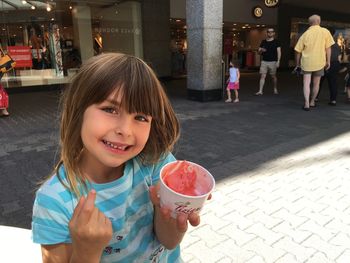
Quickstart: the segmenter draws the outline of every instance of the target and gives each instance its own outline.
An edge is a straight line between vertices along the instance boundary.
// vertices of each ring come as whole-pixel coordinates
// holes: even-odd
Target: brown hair
[[[144,62],[140,59],[133,56],[117,53],[106,53],[90,58],[82,66],[79,71],[73,78],[70,84],[65,91],[62,100],[63,111],[61,118],[60,135],[61,157],[55,169],[57,175],[61,182],[78,196],[82,194],[81,184],[86,191],[86,180],[79,169],[79,165],[80,155],[84,147],[81,138],[81,131],[84,112],[90,105],[101,103],[108,98],[111,94],[116,92],[117,94],[121,91],[122,98],[121,103],[128,113],[141,112],[152,116],[151,128],[149,138],[139,157],[144,164],[150,164],[159,161],[162,155],[171,151],[179,136],[179,122],[163,88],[152,69]],[[59,168],[63,163],[65,168],[69,186],[63,183],[63,179],[59,175]]]

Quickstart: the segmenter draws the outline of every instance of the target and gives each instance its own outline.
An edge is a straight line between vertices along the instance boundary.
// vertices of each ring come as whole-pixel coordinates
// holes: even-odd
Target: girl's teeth
[[[126,146],[117,146],[111,143],[112,142],[105,141],[106,144],[111,147],[115,149],[124,150],[125,150]]]

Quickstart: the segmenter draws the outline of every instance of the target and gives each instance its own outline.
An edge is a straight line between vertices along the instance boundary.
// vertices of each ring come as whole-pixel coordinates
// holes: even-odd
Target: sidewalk
[[[181,122],[181,138],[174,151],[175,157],[196,162],[207,168],[216,177],[217,185],[212,200],[204,207],[201,226],[189,230],[182,244],[184,262],[232,262],[236,263],[251,262],[287,262],[337,262],[350,262],[350,146],[350,105],[345,103],[345,95],[339,90],[338,103],[336,107],[327,106],[328,89],[325,85],[318,107],[308,112],[302,110],[302,95],[301,80],[287,72],[279,74],[279,96],[273,95],[269,80],[262,97],[252,96],[256,92],[259,76],[255,73],[244,73],[241,80],[240,103],[236,104],[220,101],[203,103],[186,100],[185,78],[165,83],[168,93]],[[10,118],[0,118],[0,200],[0,224],[26,228],[30,228],[32,203],[37,183],[50,172],[57,159],[58,123],[58,91],[10,94]]]
[[[204,208],[201,226],[190,231],[183,244],[184,262],[272,262],[290,263],[295,262],[312,262],[316,263],[329,262],[346,263],[350,262],[350,151],[349,147],[350,137],[350,132],[335,138],[272,160],[266,159],[262,166],[234,177],[229,176],[218,183],[212,199]],[[240,158],[236,158],[222,166],[215,167],[210,170],[214,175],[222,170],[234,170],[237,164],[249,162],[259,156],[269,156],[275,152],[283,150],[284,144]],[[306,144],[312,134],[300,140],[296,139],[289,143]]]

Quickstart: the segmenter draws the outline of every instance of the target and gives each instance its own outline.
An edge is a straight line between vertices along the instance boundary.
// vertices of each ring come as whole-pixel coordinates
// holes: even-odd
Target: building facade
[[[235,60],[243,68],[257,68],[260,63],[260,57],[256,52],[261,41],[266,35],[266,27],[274,27],[282,46],[282,67],[292,67],[294,62],[293,48],[298,38],[307,28],[307,18],[314,13],[322,16],[322,25],[336,29],[337,43],[341,46],[343,63],[347,63],[350,46],[350,12],[346,4],[347,0],[335,0],[331,3],[312,0],[308,1],[294,0],[209,0],[138,0],[130,1],[120,0],[82,1],[40,1],[0,0],[1,46],[5,53],[9,53],[17,63],[15,70],[4,75],[0,81],[5,88],[26,87],[69,83],[70,78],[85,60],[102,52],[121,52],[141,57],[155,70],[159,77],[187,75],[189,98],[202,101],[221,99],[222,73],[230,60]]]

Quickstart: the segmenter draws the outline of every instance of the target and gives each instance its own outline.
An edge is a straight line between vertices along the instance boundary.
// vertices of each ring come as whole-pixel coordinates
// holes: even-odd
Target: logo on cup
[[[193,208],[194,207],[189,207],[191,204],[191,202],[175,202],[175,211],[179,213],[182,213],[189,214],[193,212],[199,212],[201,209],[201,207]]]

